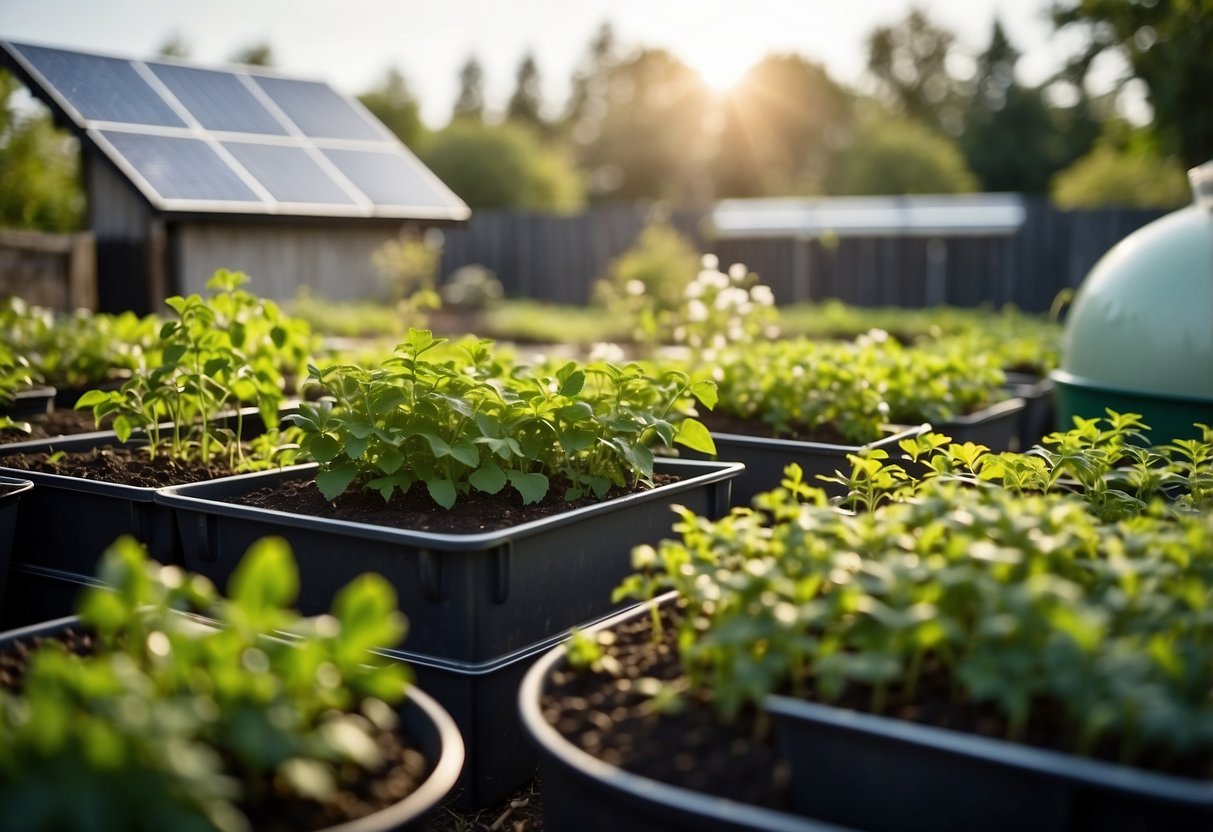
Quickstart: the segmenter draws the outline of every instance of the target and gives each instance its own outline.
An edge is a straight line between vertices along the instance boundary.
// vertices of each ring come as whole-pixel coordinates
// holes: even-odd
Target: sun
[[[713,49],[690,55],[686,58],[687,62],[700,76],[706,85],[718,92],[727,92],[734,88],[755,62],[749,56],[737,50],[727,49]]]

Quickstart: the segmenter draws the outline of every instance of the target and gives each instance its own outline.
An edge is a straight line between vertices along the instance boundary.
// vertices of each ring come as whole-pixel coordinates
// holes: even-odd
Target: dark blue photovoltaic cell
[[[350,205],[354,202],[305,150],[299,147],[279,146],[249,143],[225,142],[223,146],[280,202]]]
[[[324,153],[350,181],[378,205],[436,208],[450,208],[462,205],[455,198],[435,183],[418,162],[402,151],[395,152],[325,149]]]
[[[230,73],[172,65],[152,63],[148,66],[190,112],[202,126],[209,130],[278,135],[286,135],[286,130],[260,102],[238,77]]]
[[[253,75],[253,80],[262,88],[305,135],[314,138],[382,140],[386,137],[347,100],[323,83],[285,79],[258,75]]]
[[[36,46],[14,45],[16,49],[85,119],[151,125],[183,127],[184,123],[171,108],[135,69],[129,61]]]
[[[165,199],[234,201],[264,203],[216,152],[203,140],[107,131],[101,131],[103,135],[114,147],[151,185]]]

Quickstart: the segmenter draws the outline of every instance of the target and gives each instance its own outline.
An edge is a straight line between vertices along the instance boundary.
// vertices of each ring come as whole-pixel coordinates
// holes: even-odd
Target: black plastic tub
[[[426,820],[454,787],[464,762],[465,748],[458,729],[450,716],[435,699],[419,686],[410,686],[406,698],[399,706],[401,731],[413,747],[420,751],[431,766],[430,774],[417,790],[402,800],[380,811],[356,820],[316,832],[386,832],[424,829]],[[6,651],[17,640],[53,636],[78,623],[77,616],[68,616],[0,633],[0,652]]]
[[[4,609],[11,561],[14,550],[15,536],[19,513],[19,505],[23,498],[27,499],[34,486],[30,479],[0,476],[0,612]]]
[[[0,631],[33,625],[37,623],[70,615],[78,608],[78,601],[85,588],[105,586],[100,580],[73,572],[21,562],[19,552],[8,570],[8,586],[6,599],[0,619]]]
[[[951,437],[955,443],[969,442],[984,445],[994,452],[1017,450],[1019,431],[1019,419],[1025,405],[1023,398],[1014,396],[972,413],[956,417],[950,421],[931,425],[934,431]]]
[[[1024,399],[1025,405],[1019,416],[1018,425],[1019,451],[1025,451],[1040,443],[1043,437],[1059,429],[1057,425],[1057,413],[1054,395],[1055,384],[1051,378],[1019,373],[1006,373],[1007,381],[1006,388],[1012,395]]]
[[[34,420],[47,415],[53,410],[56,392],[55,387],[36,385],[15,392],[12,397],[12,401],[5,407],[0,412],[16,421],[25,421]]]
[[[875,832],[966,830],[1056,832],[1101,832],[1213,830],[1213,783],[1174,777],[968,734],[781,697],[770,697],[765,708],[775,716],[777,739],[792,765],[793,793],[799,813]]]
[[[748,506],[755,495],[768,491],[779,485],[788,464],[795,463],[803,469],[805,482],[813,486],[822,488],[831,496],[845,495],[844,486],[819,480],[817,475],[832,476],[838,471],[848,474],[852,468],[846,457],[870,449],[883,449],[895,458],[899,453],[898,442],[929,430],[926,424],[916,427],[896,427],[888,436],[864,445],[841,445],[818,442],[749,436],[740,434],[712,433],[717,450],[716,460],[744,463],[746,469],[734,482],[732,488],[732,506]],[[697,454],[687,452],[688,458],[700,458]]]
[[[288,479],[312,479],[317,468],[314,464],[163,489],[156,495],[157,505],[174,511],[186,568],[207,576],[222,588],[244,551],[258,538],[278,534],[290,543],[298,561],[301,583],[298,605],[306,615],[328,610],[335,590],[365,571],[379,572],[393,584],[410,619],[409,651],[461,662],[485,662],[508,654],[611,612],[610,593],[631,570],[631,547],[669,536],[675,518],[670,505],[681,503],[700,515],[718,517],[728,511],[731,479],[743,471],[741,464],[658,459],[656,472],[679,475],[681,481],[497,531],[477,534],[434,534],[255,508],[226,501]]]
[[[518,705],[525,730],[539,752],[545,829],[549,832],[736,832],[755,829],[764,832],[839,832],[840,827],[781,812],[737,802],[655,781],[623,770],[591,756],[560,734],[543,716],[541,701],[552,672],[565,662],[565,647],[559,646],[540,658],[527,673],[518,695]],[[587,632],[610,628],[634,616],[650,614],[646,604],[609,618]],[[868,800],[880,799],[873,793]]]

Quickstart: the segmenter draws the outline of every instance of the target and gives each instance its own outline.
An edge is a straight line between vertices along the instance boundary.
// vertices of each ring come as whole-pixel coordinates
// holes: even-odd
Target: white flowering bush
[[[672,317],[671,341],[698,350],[719,350],[730,344],[778,336],[777,317],[773,293],[769,287],[758,282],[758,276],[739,263],[731,265],[727,273],[720,271],[718,258],[711,253],[702,257],[702,269],[686,287],[683,301]]]

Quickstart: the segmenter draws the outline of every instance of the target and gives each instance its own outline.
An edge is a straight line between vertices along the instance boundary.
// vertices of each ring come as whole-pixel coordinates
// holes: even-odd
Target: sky
[[[488,107],[501,111],[513,88],[517,65],[528,50],[534,53],[543,81],[543,96],[550,115],[558,112],[568,94],[568,81],[602,22],[611,21],[622,48],[661,47],[669,49],[715,84],[725,85],[770,51],[796,52],[824,65],[837,81],[864,88],[865,39],[874,27],[899,22],[911,9],[911,0],[188,0],[0,0],[0,39],[64,47],[134,58],[153,58],[169,37],[178,36],[190,49],[189,59],[202,64],[223,64],[239,49],[267,41],[272,47],[276,67],[289,74],[325,80],[344,93],[357,95],[375,86],[393,65],[403,73],[430,127],[445,125],[458,89],[458,69],[471,54],[484,64]],[[1022,83],[1036,84],[1049,77],[1082,42],[1075,33],[1055,33],[1047,17],[1048,0],[920,0],[931,19],[955,32],[960,46],[973,55],[985,47],[996,14],[1022,56],[1018,69]],[[1096,87],[1107,87],[1120,69],[1112,61],[1098,73]]]

